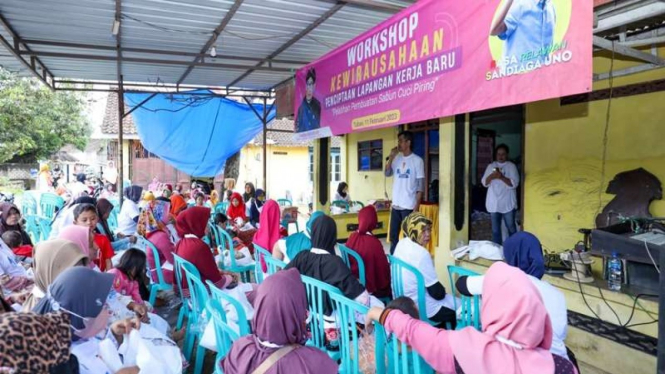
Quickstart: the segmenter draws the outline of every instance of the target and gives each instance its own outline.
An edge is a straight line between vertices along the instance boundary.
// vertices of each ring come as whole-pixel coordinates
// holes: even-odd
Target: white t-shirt
[[[516,189],[519,185],[520,177],[516,167],[512,162],[508,161],[504,163],[500,163],[495,161],[488,166],[482,179],[482,183],[488,190],[486,200],[486,208],[489,213],[507,213],[517,208]],[[497,179],[493,180],[488,184],[486,180],[493,172],[495,168],[498,168],[504,176],[512,181],[512,188],[502,181]]]
[[[139,216],[140,211],[138,205],[134,202],[126,198],[123,203],[119,214],[118,215],[118,227],[117,232],[121,233],[124,235],[132,235],[136,234],[137,228],[137,222],[134,221],[135,218]]]
[[[563,293],[550,284],[533,276],[529,275],[528,276],[539,292],[549,315],[553,330],[553,334],[552,345],[550,351],[552,353],[568,359],[565,341],[567,334],[567,310],[565,297]],[[484,280],[484,276],[473,276],[467,278],[467,288],[470,293],[476,295],[482,294],[482,283]]]
[[[393,181],[392,204],[393,208],[397,208],[411,210],[415,208],[416,204],[416,195],[420,187],[418,179],[425,179],[424,168],[424,161],[417,155],[413,153],[406,157],[401,154],[395,157],[391,165],[393,173]]]
[[[394,256],[399,259],[418,269],[422,273],[426,289],[439,281],[437,275],[431,256],[424,248],[408,238],[403,238],[398,243],[394,252]],[[454,301],[452,296],[447,293],[443,300],[437,300],[432,297],[425,291],[426,303],[427,317],[433,317],[443,306],[454,310]],[[417,279],[410,271],[404,270],[402,276],[405,296],[410,297],[418,306],[418,290]]]

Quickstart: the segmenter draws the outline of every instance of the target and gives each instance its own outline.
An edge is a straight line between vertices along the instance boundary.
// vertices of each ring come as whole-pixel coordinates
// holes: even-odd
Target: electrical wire
[[[645,239],[644,242],[645,248],[658,274],[660,274],[660,270],[653,257],[648,247],[647,241]]]
[[[612,53],[610,62],[609,79],[609,95],[606,113],[605,124],[603,134],[603,145],[601,163],[601,175],[598,194],[598,207],[595,216],[597,216],[602,210],[602,201],[603,189],[605,182],[605,178],[607,157],[607,153],[609,138],[609,133],[611,114],[611,106],[613,97],[614,61],[615,60],[614,41],[612,41]]]

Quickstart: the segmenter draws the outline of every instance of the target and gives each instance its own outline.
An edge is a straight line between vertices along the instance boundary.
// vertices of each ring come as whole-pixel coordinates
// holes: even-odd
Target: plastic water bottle
[[[608,263],[608,286],[610,290],[619,292],[621,290],[622,278],[622,265],[623,265],[616,252],[614,252],[611,258]]]

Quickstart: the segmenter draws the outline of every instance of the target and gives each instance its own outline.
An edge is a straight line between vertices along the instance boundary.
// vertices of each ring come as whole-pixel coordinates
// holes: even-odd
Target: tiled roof
[[[307,147],[312,145],[314,141],[303,141],[295,139],[295,133],[273,132],[268,131],[267,138],[268,136],[268,144],[273,145],[287,147]],[[268,129],[276,129],[294,131],[294,121],[289,119],[276,119],[268,124]],[[263,133],[261,132],[253,139],[252,144],[259,146],[263,146]],[[332,147],[340,147],[340,137],[332,137]]]
[[[118,96],[116,92],[110,92],[108,95],[104,118],[102,123],[101,130],[102,134],[111,135],[118,135]],[[130,115],[123,118],[123,135],[138,135],[137,131],[133,121],[132,115]],[[129,108],[125,104],[125,112],[129,112]]]

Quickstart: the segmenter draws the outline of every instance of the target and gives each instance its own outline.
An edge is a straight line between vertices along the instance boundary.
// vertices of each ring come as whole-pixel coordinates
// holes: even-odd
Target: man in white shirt
[[[399,233],[402,222],[408,215],[414,211],[418,211],[425,187],[424,163],[421,157],[413,153],[412,149],[413,145],[413,134],[408,131],[403,131],[398,136],[398,146],[392,149],[385,167],[385,176],[388,177],[394,176],[392,195],[392,205],[390,221],[390,235],[389,239],[391,244],[390,253],[393,254],[399,239]]]
[[[487,168],[482,179],[482,185],[488,188],[486,200],[486,209],[491,214],[492,228],[492,241],[500,245],[503,243],[501,222],[504,222],[508,230],[509,236],[516,232],[515,213],[517,206],[516,189],[519,184],[519,174],[516,166],[512,162],[508,161],[509,148],[505,144],[501,144],[496,147],[495,154],[495,162],[491,163]]]

